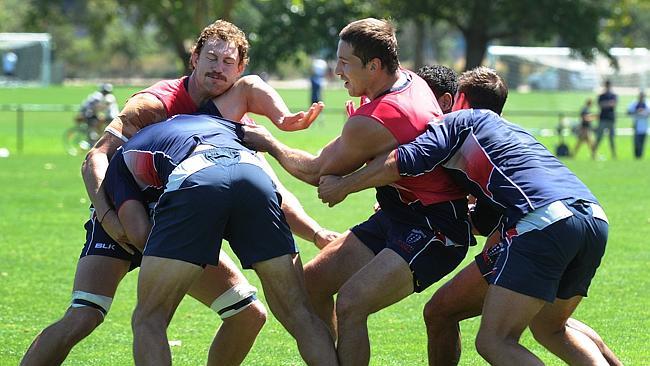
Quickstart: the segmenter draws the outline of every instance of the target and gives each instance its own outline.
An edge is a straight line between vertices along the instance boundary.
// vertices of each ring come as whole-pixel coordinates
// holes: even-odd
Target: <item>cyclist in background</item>
[[[119,109],[115,96],[112,94],[113,86],[109,83],[105,83],[100,86],[99,90],[90,94],[81,105],[79,112],[75,119],[79,123],[85,123],[88,128],[88,135],[91,145],[101,136],[106,121],[110,121],[118,115]]]

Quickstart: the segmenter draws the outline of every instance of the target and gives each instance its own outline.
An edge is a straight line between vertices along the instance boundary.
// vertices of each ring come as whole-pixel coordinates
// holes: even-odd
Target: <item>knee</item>
[[[353,296],[347,291],[343,290],[338,294],[336,302],[336,315],[339,322],[344,322],[352,319],[359,318],[364,318],[369,315],[364,308],[359,302],[355,300],[355,296]]]
[[[541,344],[544,345],[554,336],[559,334],[564,331],[564,327],[557,329],[551,327],[547,324],[541,322],[537,322],[533,321],[529,326],[529,328],[535,340]]]
[[[423,316],[427,328],[435,328],[447,326],[450,324],[456,324],[467,317],[462,316],[461,312],[458,308],[458,302],[450,300],[446,293],[446,287],[441,287],[426,304],[423,310]]]
[[[435,327],[435,326],[445,322],[455,321],[455,319],[451,319],[448,309],[445,303],[442,301],[440,296],[434,295],[425,305],[423,311],[423,315],[425,323],[428,327]]]
[[[235,316],[224,319],[224,323],[228,324],[232,324],[235,329],[245,329],[252,332],[259,333],[265,324],[267,319],[267,312],[265,306],[259,301],[255,301],[243,311]]]
[[[494,335],[480,329],[475,340],[475,346],[477,351],[484,359],[488,361],[493,358],[492,356],[494,353],[499,351],[498,341]]]
[[[80,308],[70,308],[65,314],[63,318],[43,331],[42,335],[50,334],[58,337],[65,342],[75,342],[86,337],[88,335],[103,322],[104,316],[98,311],[92,308],[84,307]]]

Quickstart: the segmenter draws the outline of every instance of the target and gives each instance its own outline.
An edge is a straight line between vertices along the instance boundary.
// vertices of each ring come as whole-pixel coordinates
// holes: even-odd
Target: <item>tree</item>
[[[565,45],[574,49],[588,60],[592,58],[594,48],[607,54],[607,48],[599,37],[601,29],[601,20],[609,17],[613,0],[494,0],[490,1],[478,0],[416,0],[416,5],[407,7],[395,2],[383,1],[382,5],[406,17],[420,17],[425,14],[432,22],[443,20],[448,22],[455,27],[463,34],[465,41],[466,69],[471,69],[481,64],[490,42],[518,37],[530,39],[536,42],[546,42],[556,37]]]
[[[189,53],[188,41],[196,38],[200,30],[217,19],[231,20],[233,10],[237,4],[237,0],[212,1],[206,0],[186,0],[182,1],[176,0],[165,1],[153,0],[117,0],[140,28],[153,24],[157,27],[161,43],[169,45],[186,69],[189,69]]]
[[[256,30],[250,32],[251,48],[251,67],[274,71],[279,61],[297,61],[300,54],[313,55],[325,58],[331,58],[335,56],[338,32],[351,21],[366,16],[373,10],[371,4],[365,1],[337,0],[281,0],[276,1],[258,1],[252,2],[258,13],[262,15]]]

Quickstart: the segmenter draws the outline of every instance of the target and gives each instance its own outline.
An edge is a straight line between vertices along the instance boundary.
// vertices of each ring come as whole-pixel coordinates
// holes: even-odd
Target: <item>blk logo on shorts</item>
[[[115,244],[97,243],[95,245],[96,250],[97,249],[114,250],[115,250]]]

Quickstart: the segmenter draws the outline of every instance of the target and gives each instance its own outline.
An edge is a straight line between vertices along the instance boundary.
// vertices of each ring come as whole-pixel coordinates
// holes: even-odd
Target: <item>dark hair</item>
[[[232,23],[222,20],[218,20],[203,29],[191,51],[190,55],[196,54],[199,55],[206,41],[211,38],[215,37],[227,42],[232,42],[237,46],[239,58],[239,65],[247,66],[249,59],[248,54],[249,44],[243,31]],[[192,67],[190,62],[190,67]]]
[[[350,44],[354,50],[354,55],[360,58],[364,66],[370,61],[375,58],[381,59],[382,67],[387,69],[388,73],[392,73],[396,72],[399,66],[398,51],[398,46],[394,27],[390,20],[370,18],[354,21],[343,28],[339,34],[341,40]]]
[[[446,93],[450,94],[454,97],[458,89],[458,77],[455,71],[443,65],[427,65],[422,67],[417,71],[417,75],[426,81],[431,90],[433,91],[437,99]]]
[[[480,66],[471,70],[462,73],[459,78],[459,92],[464,93],[467,100],[472,108],[481,109],[488,109],[498,114],[501,114],[507,98],[508,90],[504,80],[497,74],[495,70],[486,67]]]

